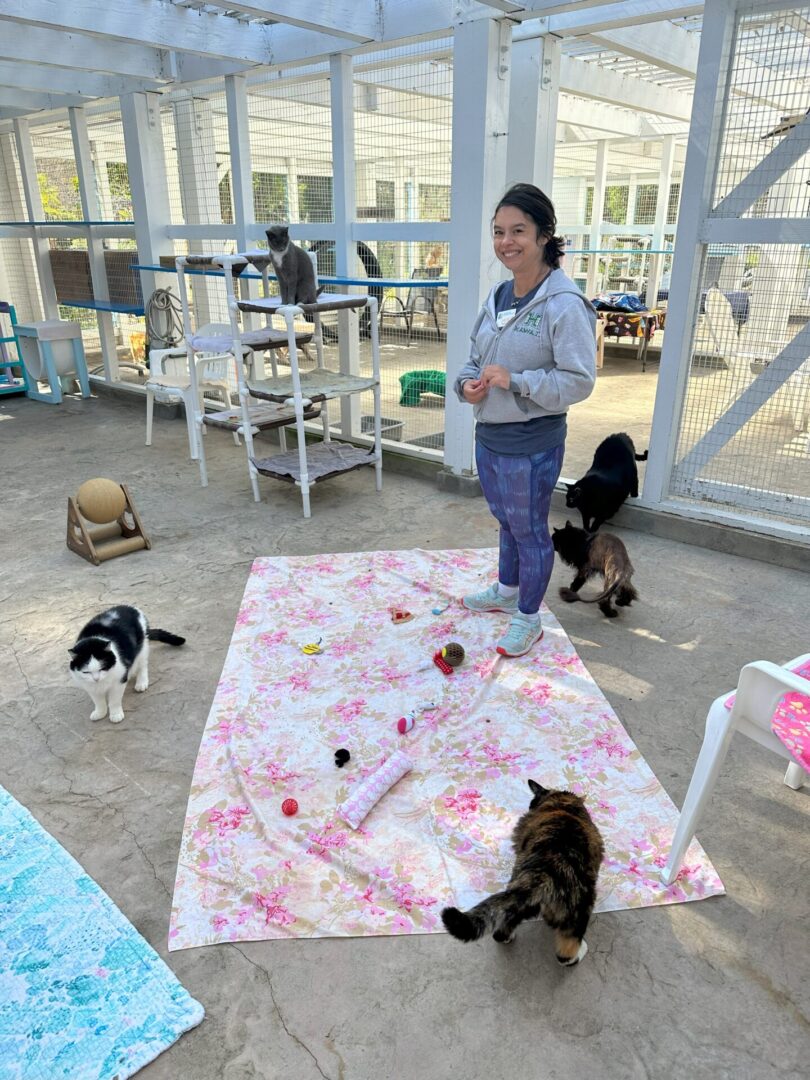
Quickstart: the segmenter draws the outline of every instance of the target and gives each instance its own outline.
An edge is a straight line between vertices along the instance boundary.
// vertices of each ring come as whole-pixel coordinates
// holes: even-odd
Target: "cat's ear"
[[[76,647],[75,646],[68,649],[68,653],[71,657],[75,657],[77,653]]]
[[[547,789],[543,787],[532,779],[528,779],[528,785],[534,796],[542,797],[545,796],[549,793]]]
[[[567,518],[565,525],[565,529],[571,528],[573,527],[571,522]]]

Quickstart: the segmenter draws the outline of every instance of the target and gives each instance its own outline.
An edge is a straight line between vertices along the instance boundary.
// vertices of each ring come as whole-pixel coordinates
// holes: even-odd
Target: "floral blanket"
[[[456,599],[489,583],[498,560],[493,550],[355,552],[314,557],[262,558],[255,560],[196,763],[177,871],[169,945],[174,950],[220,942],[277,938],[441,932],[440,909],[449,902],[465,907],[503,886],[511,869],[510,831],[531,800],[526,779],[582,793],[605,838],[607,852],[600,876],[598,910],[604,911],[698,899],[723,892],[722,883],[697,842],[691,846],[678,879],[668,888],[660,879],[678,814],[551,613],[544,608],[545,638],[521,660],[500,658],[492,646],[507,616],[471,614]],[[415,766],[379,800],[355,832],[336,812],[357,785],[397,750],[404,750]],[[452,640],[464,645],[465,661],[446,676],[431,659],[438,648]],[[337,749],[349,750],[351,760],[340,769],[333,758]],[[400,735],[397,721],[411,712],[413,728]],[[394,622],[396,608],[413,618]]]
[[[188,994],[165,964],[107,896],[62,846],[7,792],[0,787],[0,1076],[5,1080],[121,1080],[136,1073],[203,1019],[203,1007]]]

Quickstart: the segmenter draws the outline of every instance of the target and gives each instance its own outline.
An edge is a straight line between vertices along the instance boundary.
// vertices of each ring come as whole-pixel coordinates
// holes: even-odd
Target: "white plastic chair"
[[[218,401],[225,408],[230,407],[230,394],[229,375],[233,357],[230,353],[201,356],[196,363],[196,379],[192,380],[187,352],[184,346],[174,348],[150,351],[150,375],[145,385],[146,395],[146,434],[145,445],[152,446],[152,438],[154,402],[156,395],[161,399],[183,402],[188,432],[189,449],[192,460],[198,460],[197,426],[195,418],[198,410],[204,411],[206,399]]]
[[[686,796],[663,875],[664,882],[669,885],[676,877],[700,819],[708,803],[734,733],[738,731],[790,761],[783,782],[797,791],[806,781],[806,772],[771,729],[771,720],[782,696],[793,691],[810,696],[810,680],[796,675],[791,669],[796,668],[810,660],[810,652],[792,660],[782,667],[766,661],[756,661],[745,666],[741,671],[735,699],[730,710],[725,704],[729,694],[725,693],[714,701],[708,712],[704,739]]]

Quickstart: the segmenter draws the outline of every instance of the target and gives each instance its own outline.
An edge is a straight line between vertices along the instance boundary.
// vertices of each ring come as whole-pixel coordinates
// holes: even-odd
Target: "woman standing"
[[[554,235],[557,219],[550,199],[533,184],[513,185],[499,202],[493,220],[494,255],[512,272],[512,280],[494,285],[473,327],[471,356],[454,383],[459,399],[473,404],[476,418],[476,463],[483,492],[500,528],[498,582],[482,592],[463,597],[464,607],[477,612],[502,612],[512,615],[510,626],[496,646],[498,653],[511,657],[525,655],[543,635],[539,609],[550,579],[554,553],[548,527],[549,501],[562,467],[568,406],[589,397],[595,382],[595,312],[589,302],[559,266],[565,242]]]

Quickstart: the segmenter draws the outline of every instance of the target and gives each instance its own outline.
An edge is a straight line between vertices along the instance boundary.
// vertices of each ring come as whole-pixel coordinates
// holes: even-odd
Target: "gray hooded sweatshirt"
[[[473,328],[470,358],[455,380],[454,388],[460,400],[464,401],[461,387],[466,380],[478,379],[486,366],[497,363],[512,373],[510,389],[492,387],[484,399],[473,407],[476,420],[490,424],[519,422],[566,412],[569,406],[588,397],[594,386],[596,376],[595,309],[561,268],[551,272],[532,300],[499,331],[496,320],[495,293],[501,282],[490,291]]]

